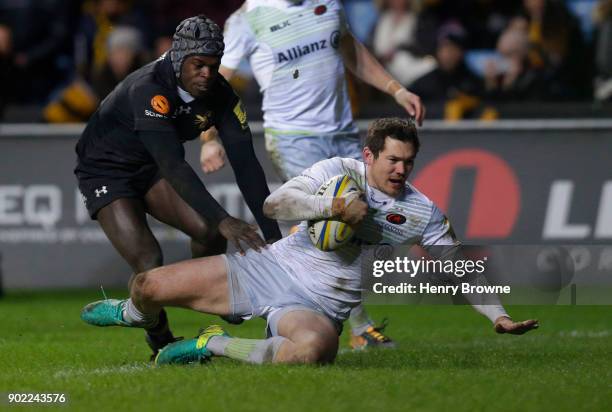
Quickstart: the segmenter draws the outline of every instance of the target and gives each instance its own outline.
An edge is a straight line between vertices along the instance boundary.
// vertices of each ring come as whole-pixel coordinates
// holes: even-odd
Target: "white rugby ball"
[[[352,239],[354,235],[354,231],[348,224],[336,219],[323,219],[321,220],[308,222],[308,233],[313,244],[319,249],[323,251],[330,251],[338,249]],[[358,196],[361,192],[357,184],[352,178],[347,175],[339,175],[333,177],[323,184],[317,192],[317,196],[332,197],[347,197]]]

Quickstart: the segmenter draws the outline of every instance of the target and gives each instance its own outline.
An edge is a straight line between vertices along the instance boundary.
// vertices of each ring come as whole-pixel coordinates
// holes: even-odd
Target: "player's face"
[[[219,57],[198,55],[186,57],[183,63],[181,70],[180,81],[184,89],[196,98],[204,96],[212,87],[217,77],[220,61]]]
[[[364,159],[367,166],[367,174],[368,184],[376,188],[389,196],[396,197],[402,193],[407,179],[414,166],[414,162],[416,155],[413,145],[409,142],[403,142],[399,140],[387,137],[383,148],[376,159],[368,147],[364,147]]]

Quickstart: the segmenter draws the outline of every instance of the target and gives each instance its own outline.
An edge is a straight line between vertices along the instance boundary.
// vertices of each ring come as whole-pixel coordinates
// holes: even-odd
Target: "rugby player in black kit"
[[[183,142],[194,139],[213,125],[217,128],[236,177],[237,183],[267,242],[282,238],[277,223],[263,216],[262,206],[269,193],[263,170],[255,155],[245,113],[240,101],[227,81],[217,73],[224,47],[221,29],[206,16],[200,15],[185,20],[177,26],[171,50],[157,60],[133,72],[109,94],[89,121],[76,147],[78,162],[75,172],[82,195],[92,219],[97,219],[109,240],[136,274],[163,265],[161,248],[147,223],[146,213],[190,236],[193,258],[224,253],[229,239],[241,253],[246,245],[258,250],[265,245],[252,225],[230,216],[209,193],[196,174],[184,158]],[[158,320],[134,319],[146,325],[148,343],[154,353],[174,339],[169,329],[166,314],[162,313]],[[130,318],[132,307],[123,307],[124,318]]]

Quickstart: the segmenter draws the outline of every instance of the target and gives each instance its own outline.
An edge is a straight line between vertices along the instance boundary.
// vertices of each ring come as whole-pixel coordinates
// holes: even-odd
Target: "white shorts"
[[[265,134],[266,150],[279,176],[284,182],[301,174],[301,172],[322,160],[337,157],[353,158],[360,160],[362,156],[362,147],[358,133],[354,132],[344,132],[325,134],[292,134],[266,129]]]
[[[261,317],[267,319],[267,336],[278,336],[278,323],[283,315],[292,311],[303,310],[311,311],[326,316],[341,334],[342,324],[335,320],[305,293],[301,287],[280,266],[271,252],[267,248],[258,253],[250,248],[244,257],[238,253],[222,255],[226,262],[228,284],[231,314],[246,319],[254,317]]]

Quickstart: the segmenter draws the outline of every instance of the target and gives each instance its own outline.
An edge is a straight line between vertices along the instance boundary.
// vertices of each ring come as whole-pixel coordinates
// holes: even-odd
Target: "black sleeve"
[[[184,147],[174,133],[162,131],[139,131],[138,135],[148,151],[156,162],[162,175],[185,201],[198,213],[210,221],[216,223],[229,216],[219,203],[212,197],[190,165],[184,160]]]
[[[216,126],[225,149],[227,157],[233,168],[237,184],[247,204],[263,233],[266,240],[283,238],[276,221],[268,218],[263,213],[263,203],[270,193],[263,170],[255,154],[252,141],[252,136],[246,120],[246,115],[240,101],[238,99],[234,104],[230,105]]]

